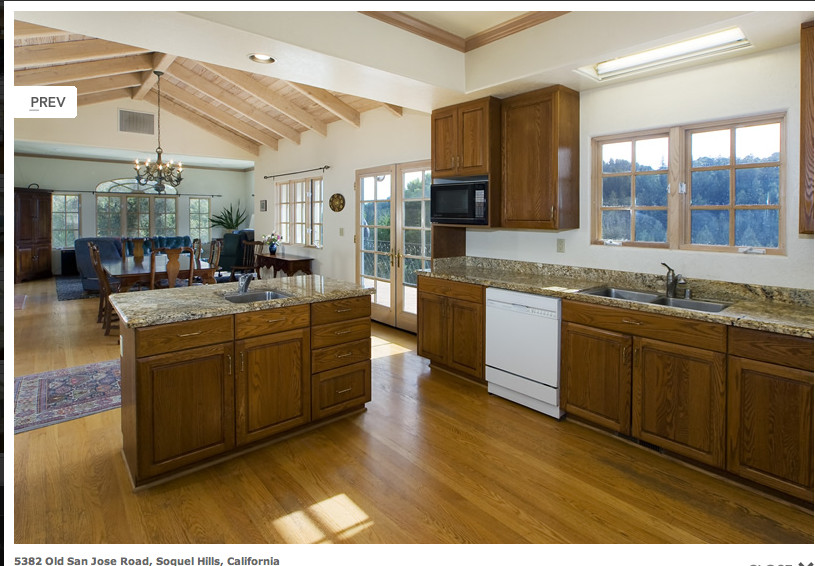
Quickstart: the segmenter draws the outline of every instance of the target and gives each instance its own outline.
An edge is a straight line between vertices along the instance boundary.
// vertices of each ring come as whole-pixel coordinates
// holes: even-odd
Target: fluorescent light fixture
[[[738,27],[698,37],[634,54],[609,60],[587,67],[583,67],[577,70],[597,80],[602,80],[627,75],[726,52],[752,46]]]

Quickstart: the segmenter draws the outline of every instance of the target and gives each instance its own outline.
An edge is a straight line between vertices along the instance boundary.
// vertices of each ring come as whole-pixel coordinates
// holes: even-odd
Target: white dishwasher
[[[559,407],[560,339],[560,298],[555,298],[488,287],[486,293],[486,376],[489,393],[502,397],[560,420],[564,413]]]

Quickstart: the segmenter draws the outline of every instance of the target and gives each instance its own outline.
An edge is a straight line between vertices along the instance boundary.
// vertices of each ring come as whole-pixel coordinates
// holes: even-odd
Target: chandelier
[[[159,193],[164,192],[165,187],[165,183],[173,187],[177,187],[182,180],[181,174],[183,169],[180,162],[176,164],[171,160],[169,164],[162,161],[162,152],[160,138],[161,134],[160,117],[160,107],[161,93],[160,80],[163,72],[159,71],[153,71],[158,78],[158,109],[157,113],[158,119],[157,123],[158,133],[158,146],[156,150],[157,157],[155,162],[151,162],[148,158],[142,165],[136,158],[134,167],[138,184],[142,186],[154,183],[155,190]]]

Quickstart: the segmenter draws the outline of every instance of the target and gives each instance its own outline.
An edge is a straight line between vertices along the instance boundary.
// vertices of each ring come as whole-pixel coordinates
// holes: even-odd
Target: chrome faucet
[[[663,261],[662,265],[667,268],[668,271],[666,277],[666,297],[675,297],[677,283],[681,280],[684,284],[684,279],[682,275],[676,275],[675,271]]]
[[[240,275],[239,274],[238,285],[238,293],[243,294],[247,293],[251,281],[253,277],[253,273],[245,273]]]

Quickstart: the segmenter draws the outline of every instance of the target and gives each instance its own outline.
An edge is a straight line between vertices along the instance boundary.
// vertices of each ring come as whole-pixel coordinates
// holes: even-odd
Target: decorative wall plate
[[[343,195],[339,193],[335,193],[330,197],[329,202],[329,206],[332,211],[338,212],[343,210],[345,205],[345,199]]]

